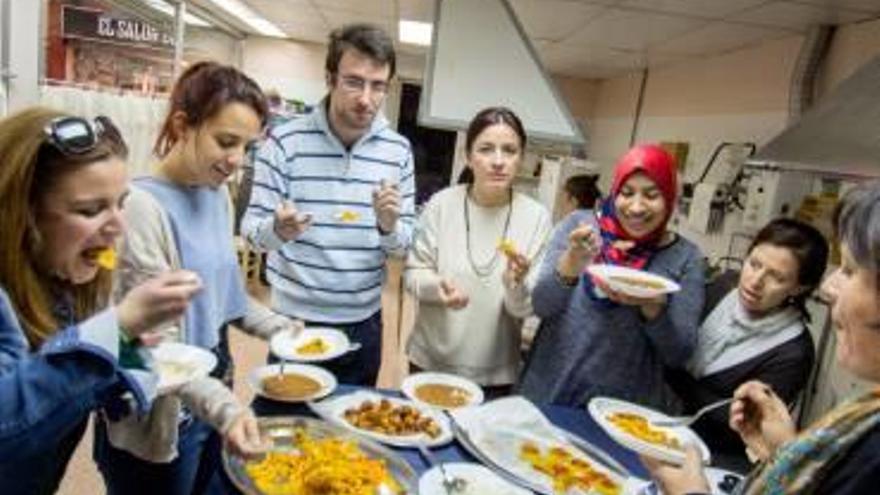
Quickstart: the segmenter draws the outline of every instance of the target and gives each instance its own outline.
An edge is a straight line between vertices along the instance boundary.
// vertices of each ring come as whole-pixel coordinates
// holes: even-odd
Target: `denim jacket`
[[[120,414],[121,407],[133,402],[136,410],[142,413],[149,409],[149,398],[154,395],[155,377],[123,369],[118,366],[117,359],[119,350],[117,318],[112,307],[77,325],[71,325],[57,332],[38,349],[31,350],[17,316],[5,291],[0,286],[0,473],[15,473],[16,477],[35,477],[47,474],[36,471],[26,462],[36,456],[51,455],[61,439],[85,419],[92,410],[110,408]]]

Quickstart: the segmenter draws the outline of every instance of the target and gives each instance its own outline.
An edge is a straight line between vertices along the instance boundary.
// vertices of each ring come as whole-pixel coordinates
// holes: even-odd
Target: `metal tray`
[[[291,450],[296,448],[294,433],[297,429],[302,429],[314,438],[326,438],[330,437],[341,438],[352,441],[370,458],[383,459],[390,473],[400,485],[406,494],[417,494],[418,476],[411,466],[399,455],[376,442],[355,434],[345,429],[317,419],[297,416],[258,418],[261,431],[268,433],[273,439],[276,450],[283,451]],[[222,456],[224,468],[233,484],[245,495],[266,495],[259,490],[245,471],[246,460],[229,452],[224,448]],[[397,495],[381,488],[376,490],[379,495]]]

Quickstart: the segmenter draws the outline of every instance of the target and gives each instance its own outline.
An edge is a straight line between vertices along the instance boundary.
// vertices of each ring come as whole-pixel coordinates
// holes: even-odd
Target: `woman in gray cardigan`
[[[534,311],[543,320],[521,378],[520,393],[537,402],[577,406],[596,396],[610,396],[669,411],[676,402],[663,377],[663,366],[682,367],[693,351],[704,297],[704,266],[702,254],[694,244],[666,229],[676,198],[676,171],[672,158],[658,146],[644,145],[630,149],[616,165],[610,195],[603,203],[601,215],[596,219],[589,210],[574,212],[558,226],[532,295]],[[652,298],[635,298],[615,291],[583,272],[590,262],[615,264],[649,271],[676,281],[682,286],[681,292]]]

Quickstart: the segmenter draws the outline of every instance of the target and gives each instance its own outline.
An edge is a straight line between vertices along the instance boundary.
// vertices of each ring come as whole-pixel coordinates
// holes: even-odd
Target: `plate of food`
[[[708,465],[711,459],[709,449],[693,430],[685,426],[669,427],[661,427],[654,425],[651,421],[666,421],[671,418],[664,413],[632,403],[612,398],[598,397],[590,400],[588,410],[592,417],[608,435],[621,445],[644,455],[675,464],[682,464],[685,458],[684,445],[690,443],[697,445],[701,453],[704,463]]]
[[[332,493],[399,495],[416,493],[418,480],[415,472],[404,459],[389,449],[371,440],[355,435],[344,429],[316,419],[301,417],[274,417],[258,419],[261,432],[272,438],[273,446],[269,453],[260,459],[247,460],[223,449],[223,465],[232,483],[245,495],[278,495],[282,494],[317,495]]]
[[[266,365],[252,370],[248,376],[248,383],[257,394],[273,400],[296,403],[319,399],[328,395],[337,387],[337,381],[333,374],[319,367],[313,365],[288,363],[283,365],[279,364]]]
[[[404,399],[390,397],[367,391],[357,391],[349,394],[333,397],[317,402],[309,402],[309,406],[319,417],[349,430],[385,444],[400,447],[414,447],[420,444],[430,447],[445,445],[453,440],[453,435],[449,421],[442,411]]]
[[[458,495],[532,495],[531,491],[516,485],[504,479],[485,466],[475,463],[457,462],[444,463],[443,467],[450,476],[464,480],[464,488],[456,493]],[[419,480],[419,495],[448,495],[443,484],[443,475],[438,467],[434,467],[424,473]]]
[[[352,344],[345,333],[337,329],[325,327],[308,327],[302,330],[294,329],[283,330],[274,334],[270,340],[270,348],[273,354],[288,361],[307,362],[320,362],[334,359],[359,347]]]
[[[593,276],[601,280],[613,289],[634,297],[655,297],[659,295],[676,292],[681,289],[679,284],[669,279],[653,273],[622,266],[603,264],[592,264],[585,269]]]
[[[157,394],[163,395],[174,391],[191,380],[207,376],[217,366],[217,357],[207,349],[177,342],[162,342],[156,347],[148,348],[152,363],[152,367],[159,377],[159,382],[157,386]]]
[[[478,452],[478,456],[509,475],[520,484],[541,494],[576,493],[595,495],[618,495],[624,492],[625,477],[571,443],[562,441],[558,438],[537,436],[531,432],[510,430],[503,428],[484,428],[467,434],[463,445]]]
[[[484,395],[482,389],[472,381],[460,376],[446,373],[430,372],[422,372],[408,376],[403,382],[401,388],[402,393],[417,403],[446,410],[478,405],[484,401]]]

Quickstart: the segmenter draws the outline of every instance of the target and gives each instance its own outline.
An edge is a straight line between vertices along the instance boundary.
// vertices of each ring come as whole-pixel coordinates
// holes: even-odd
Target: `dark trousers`
[[[347,353],[335,359],[317,364],[334,374],[339,383],[375,387],[381,363],[382,341],[383,330],[381,309],[365,320],[359,322],[342,324],[312,321],[305,322],[306,327],[328,327],[337,329],[344,332],[352,343],[358,343],[362,346],[359,350]],[[270,354],[269,359],[270,364],[279,361],[276,357]]]
[[[49,450],[36,455],[30,458],[8,463],[0,462],[0,493],[12,495],[50,495],[56,492],[64,475],[67,465],[86,429],[89,416],[85,416],[79,423],[63,436],[56,446]]]
[[[178,457],[168,463],[157,463],[146,461],[110,444],[103,419],[95,422],[94,458],[105,481],[108,495],[137,495],[141,494],[186,495],[200,495],[208,492],[209,483],[221,467],[222,438],[209,424],[191,415],[178,424]],[[231,386],[232,362],[228,347],[228,329],[225,325],[219,331],[220,341],[213,351],[219,362],[210,375]]]

